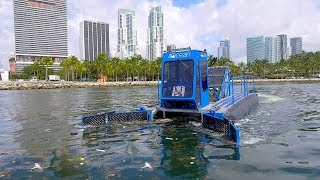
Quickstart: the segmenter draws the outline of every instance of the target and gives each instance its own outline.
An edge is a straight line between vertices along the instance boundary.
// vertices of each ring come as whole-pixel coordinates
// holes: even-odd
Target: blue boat
[[[225,133],[230,141],[236,144],[240,144],[240,134],[239,129],[235,124],[235,122],[250,112],[258,103],[258,98],[253,79],[247,76],[235,77],[231,77],[230,71],[228,67],[208,67],[208,55],[206,51],[186,49],[181,49],[163,53],[162,59],[162,71],[161,80],[158,86],[158,105],[152,108],[141,107],[135,111],[129,112],[108,112],[100,114],[82,117],[83,125],[92,124],[98,125],[110,122],[125,121],[144,121],[142,120],[155,121],[167,118],[174,119],[178,117],[192,117],[202,122],[204,128],[210,129],[214,131]]]

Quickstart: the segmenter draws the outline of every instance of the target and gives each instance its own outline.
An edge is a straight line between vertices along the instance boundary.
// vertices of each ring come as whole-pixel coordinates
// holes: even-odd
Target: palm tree
[[[217,62],[218,59],[212,55],[209,55],[208,60],[208,66],[210,67],[214,66]]]
[[[106,75],[104,71],[107,64],[107,60],[106,55],[101,53],[102,54],[99,54],[97,58],[94,61],[94,67],[98,72],[100,76],[102,75]]]
[[[34,62],[31,66],[32,67],[34,71],[34,76],[36,74],[37,79],[39,79],[39,72],[40,68],[39,61]]]
[[[48,76],[47,70],[48,71],[47,67],[52,65],[54,64],[52,58],[48,57],[43,57],[39,62],[40,70],[42,76],[42,74],[45,75],[45,79],[47,80],[48,79],[47,75]]]
[[[160,78],[160,74],[162,67],[162,58],[160,57],[158,57],[155,62],[155,66],[158,77],[157,81],[158,79],[158,82]]]

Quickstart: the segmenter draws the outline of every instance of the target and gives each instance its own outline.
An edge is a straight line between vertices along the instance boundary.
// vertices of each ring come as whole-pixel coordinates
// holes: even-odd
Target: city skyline
[[[144,57],[145,56],[146,34],[147,28],[146,24],[149,11],[154,6],[161,5],[166,21],[164,25],[166,42],[170,44],[173,43],[178,47],[186,47],[190,46],[196,49],[207,49],[210,54],[217,55],[216,49],[219,45],[219,41],[225,37],[232,39],[232,59],[237,62],[246,61],[246,38],[261,34],[286,34],[291,37],[299,36],[303,37],[303,50],[310,51],[315,51],[319,50],[320,37],[317,33],[320,29],[316,24],[319,24],[320,15],[318,7],[319,3],[315,1],[309,1],[302,4],[297,1],[284,1],[280,4],[276,1],[250,2],[244,1],[240,2],[236,1],[229,1],[225,3],[218,1],[207,0],[200,2],[190,2],[182,5],[173,1],[160,1],[156,3],[145,1],[110,1],[101,3],[98,1],[82,1],[68,0],[68,14],[69,54],[73,54],[79,57],[79,23],[85,19],[108,22],[110,23],[110,51],[114,54],[116,50],[117,38],[117,8],[128,8],[136,11],[138,39],[138,47]],[[4,0],[0,2],[0,16],[3,21],[0,33],[0,38],[1,42],[7,42],[0,45],[1,52],[0,57],[1,62],[5,67],[9,54],[14,52],[13,15],[13,5],[12,0]],[[277,22],[269,21],[264,21],[270,18],[278,18]],[[288,12],[283,12],[283,6],[290,7]],[[294,23],[290,21],[291,18],[295,19]],[[273,13],[268,13],[271,8]],[[215,22],[208,25],[207,22]],[[304,9],[303,13],[299,10]],[[239,7],[234,9],[231,7]]]

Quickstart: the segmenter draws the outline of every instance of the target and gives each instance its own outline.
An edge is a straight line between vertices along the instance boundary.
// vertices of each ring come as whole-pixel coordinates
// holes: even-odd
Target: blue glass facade
[[[247,38],[247,63],[252,63],[256,60],[260,60],[265,59],[265,46],[264,37],[262,36],[257,37]]]

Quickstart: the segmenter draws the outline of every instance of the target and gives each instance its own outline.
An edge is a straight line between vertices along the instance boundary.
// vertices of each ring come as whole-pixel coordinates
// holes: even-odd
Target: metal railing
[[[245,97],[247,97],[248,96],[250,92],[256,92],[255,79],[255,77],[253,76],[241,76],[237,77],[232,77],[230,80],[229,84],[231,92],[232,100],[232,104],[236,103],[235,102],[235,95],[240,94],[241,94]]]

